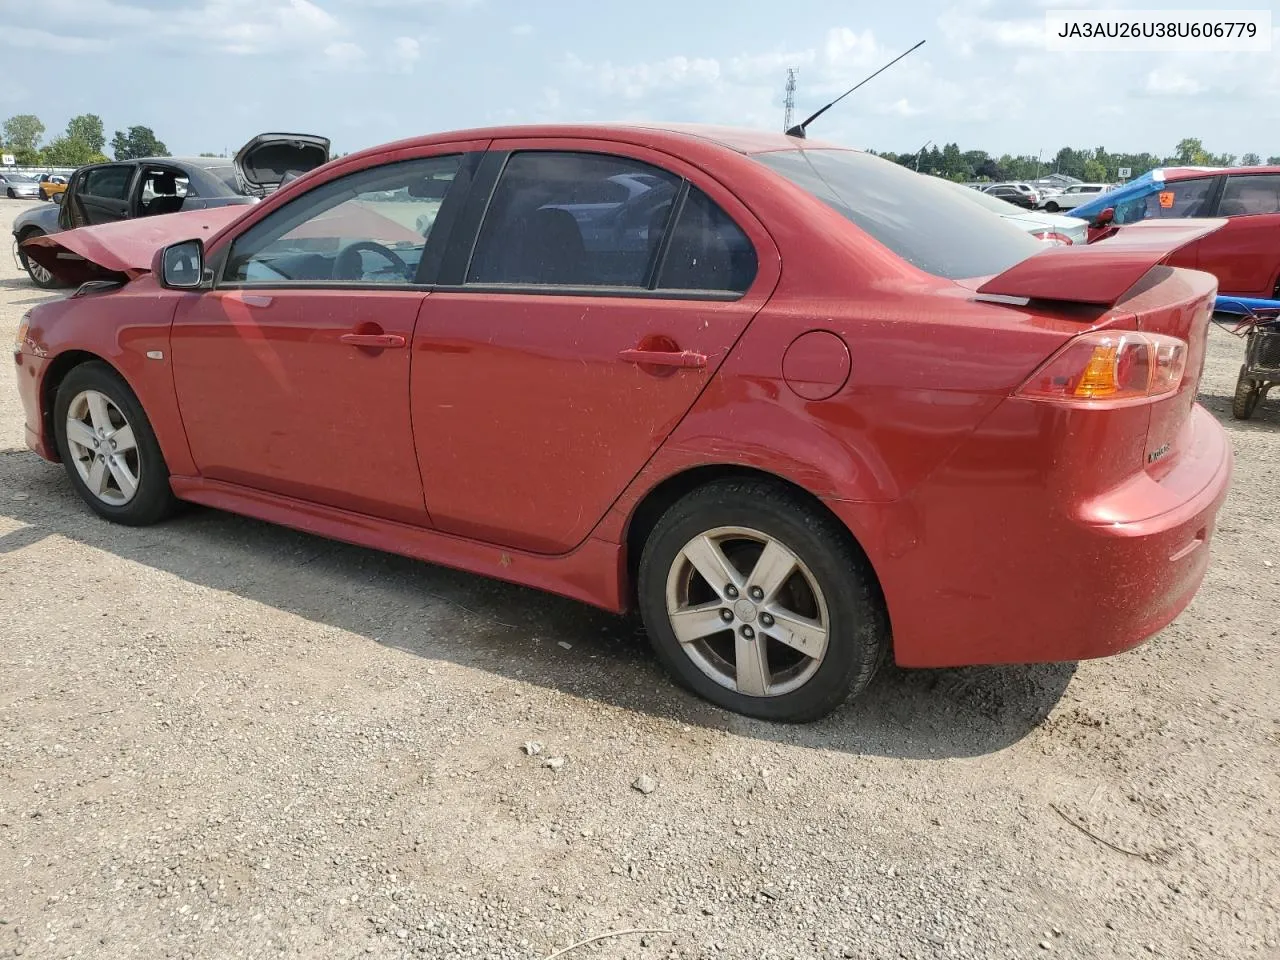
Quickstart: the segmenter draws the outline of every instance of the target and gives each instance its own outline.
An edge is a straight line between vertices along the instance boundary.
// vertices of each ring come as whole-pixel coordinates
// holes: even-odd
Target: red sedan
[[[1222,226],[1220,220],[1139,225],[1100,245],[1050,248],[929,179],[862,152],[764,133],[707,128],[562,126],[468,131],[406,141],[348,156],[310,172],[259,204],[76,230],[27,243],[25,253],[82,288],[71,298],[38,306],[24,319],[15,353],[30,447],[65,470],[93,511],[121,524],[153,524],[186,500],[549,590],[617,611],[638,607],[660,660],[691,689],[732,710],[781,721],[818,718],[865,685],[887,655],[907,667],[1066,660],[1114,654],[1153,636],[1188,604],[1204,576],[1215,517],[1228,489],[1232,457],[1222,429],[1195,401],[1216,284],[1210,275],[1161,265],[1175,251]]]

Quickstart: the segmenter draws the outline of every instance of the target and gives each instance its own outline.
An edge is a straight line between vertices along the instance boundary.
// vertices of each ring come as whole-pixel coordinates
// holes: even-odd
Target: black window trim
[[[1194,218],[1211,218],[1217,215],[1227,179],[1226,175],[1220,173],[1211,175],[1214,182],[1205,200],[1203,208],[1204,212]],[[1181,181],[1173,181],[1176,183]]]
[[[242,234],[263,220],[258,221],[223,244],[208,264],[214,277],[212,290],[331,290],[430,291],[448,293],[617,298],[711,302],[736,302],[749,297],[763,274],[759,268],[745,291],[686,290],[654,287],[666,260],[672,232],[667,230],[646,288],[632,287],[535,284],[466,283],[465,279],[496,187],[510,157],[517,152],[555,152],[588,153],[643,162],[648,162],[607,150],[557,147],[522,147],[517,150],[491,150],[461,151],[464,160],[457,177],[469,166],[469,181],[458,194],[451,190],[437,217],[437,224],[448,216],[447,231],[432,230],[419,265],[419,274],[415,283],[399,284],[342,281],[286,280],[257,283],[226,280],[224,274],[231,249]],[[676,223],[692,184],[688,179],[663,166],[659,168],[681,180],[666,227]],[[751,246],[759,264],[759,251],[749,232],[727,211],[723,211]],[[453,155],[445,152],[409,160]],[[430,260],[435,277],[425,275]],[[722,210],[722,206],[708,194],[708,198]]]
[[[402,159],[386,164],[374,164],[347,175],[352,176],[380,167],[460,155],[461,160],[454,182],[443,202],[426,242],[414,282],[405,283],[381,283],[364,281],[280,280],[257,282],[228,280],[225,275],[230,253],[237,241],[246,233],[295,202],[300,202],[312,194],[310,190],[259,219],[222,245],[210,264],[214,279],[212,289],[263,291],[330,290],[423,292],[439,288],[436,279],[427,275],[428,269],[438,269],[444,255],[441,250],[447,251],[451,232],[457,229],[457,215],[445,216],[469,200],[478,177],[470,172],[483,164],[484,151],[465,150],[430,154]],[[341,177],[314,188],[320,190],[345,178]],[[446,230],[435,229],[445,219]]]
[[[509,160],[516,153],[540,152],[588,154],[623,159],[652,166],[656,164],[607,149],[531,146],[508,150],[488,150],[473,181],[467,209],[460,217],[458,241],[447,254],[434,288],[437,292],[545,296],[621,298],[724,302],[736,302],[749,296],[761,275],[759,268],[745,291],[682,290],[673,288],[656,288],[655,284],[665,263],[672,232],[666,232],[645,287],[483,283],[466,281],[482,228],[498,184]],[[692,183],[685,177],[666,167],[657,168],[680,179],[680,183],[666,224],[668,228],[677,222]],[[725,210],[725,215],[745,237],[759,263],[759,253],[748,232]],[[708,199],[724,210],[709,194]]]

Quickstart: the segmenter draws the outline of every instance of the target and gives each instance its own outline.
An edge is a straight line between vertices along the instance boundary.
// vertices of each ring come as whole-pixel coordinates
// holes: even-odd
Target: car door
[[[1280,174],[1234,174],[1227,177],[1215,215],[1228,218],[1225,227],[1198,240],[1198,267],[1218,277],[1220,293],[1252,297],[1271,298],[1277,295],[1277,281],[1280,274]]]
[[[136,172],[136,163],[120,163],[91,167],[81,175],[75,197],[74,208],[71,215],[75,226],[90,226],[130,219],[131,215],[130,199]]]
[[[452,248],[415,332],[411,379],[414,432],[428,506],[438,529],[535,553],[560,554],[580,544],[692,405],[738,338],[774,289],[780,270],[776,249],[759,223],[724,186],[677,159],[642,147],[605,142],[532,139],[495,141],[483,164],[464,217],[470,242]],[[618,188],[619,180],[646,185],[639,194]],[[627,214],[643,206],[650,211],[642,221]],[[594,229],[600,223],[618,224],[615,230]],[[601,208],[619,206],[617,218]]]
[[[340,509],[428,526],[410,423],[409,395],[410,343],[443,234],[436,228],[464,193],[485,141],[428,150],[331,178],[253,220],[209,257],[217,278],[214,288],[181,301],[171,330],[174,379],[192,456],[203,477]]]

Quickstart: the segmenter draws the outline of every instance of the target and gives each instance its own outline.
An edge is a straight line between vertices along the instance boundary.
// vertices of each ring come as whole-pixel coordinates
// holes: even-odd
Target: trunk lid
[[[263,133],[254,137],[239,150],[234,159],[236,169],[249,190],[258,195],[264,195],[277,189],[284,183],[328,162],[331,143],[329,139],[314,135],[286,133]]]
[[[63,283],[74,286],[92,280],[130,280],[149,272],[156,252],[171,243],[194,238],[207,239],[252,209],[252,204],[212,208],[116,222],[36,237],[25,242],[21,248],[28,257],[48,269]]]

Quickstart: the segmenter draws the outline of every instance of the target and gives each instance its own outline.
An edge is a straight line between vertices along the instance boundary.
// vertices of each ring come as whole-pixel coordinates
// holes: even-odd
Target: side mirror
[[[53,194],[52,198],[53,202],[57,205],[61,205],[64,200],[64,192],[60,192]]]
[[[159,252],[156,274],[162,286],[175,289],[196,289],[202,285],[204,278],[203,242],[197,238],[176,243],[166,247]]]
[[[1104,227],[1108,225],[1114,220],[1115,215],[1115,211],[1113,207],[1108,207],[1100,211],[1090,225],[1096,229]]]

